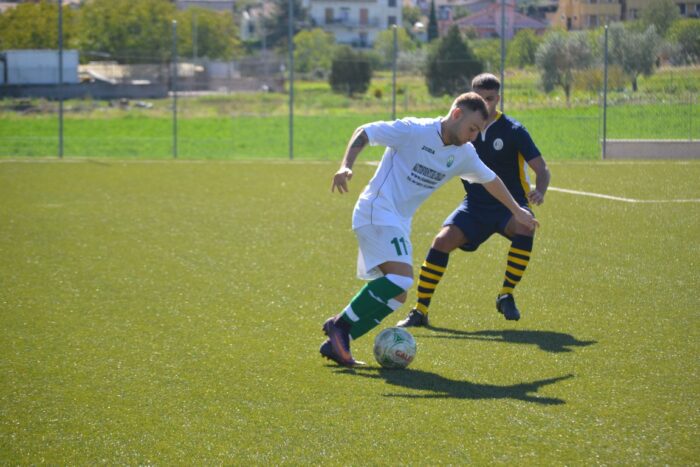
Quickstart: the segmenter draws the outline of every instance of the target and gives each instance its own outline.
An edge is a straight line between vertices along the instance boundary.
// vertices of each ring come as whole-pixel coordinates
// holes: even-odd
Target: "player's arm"
[[[497,175],[493,180],[483,183],[484,188],[512,212],[517,222],[532,230],[539,226],[538,222],[534,217],[531,212],[519,206],[500,178]]]
[[[528,166],[535,172],[536,178],[535,189],[530,191],[527,196],[530,203],[537,205],[543,204],[545,194],[550,182],[551,175],[545,160],[540,156],[527,161]]]
[[[337,188],[340,194],[349,191],[347,183],[352,177],[352,167],[359,154],[369,142],[369,138],[363,128],[360,127],[355,130],[349,142],[347,147],[339,169],[335,174],[333,178],[332,188],[332,192]]]

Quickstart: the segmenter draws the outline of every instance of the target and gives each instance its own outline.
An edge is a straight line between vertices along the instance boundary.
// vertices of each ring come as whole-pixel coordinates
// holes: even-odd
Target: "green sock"
[[[392,299],[405,291],[402,288],[395,284],[385,277],[381,277],[366,284],[360,291],[351,301],[341,315],[341,319],[351,324],[350,335],[353,339],[357,339],[379,324],[383,318],[393,312],[396,306]]]

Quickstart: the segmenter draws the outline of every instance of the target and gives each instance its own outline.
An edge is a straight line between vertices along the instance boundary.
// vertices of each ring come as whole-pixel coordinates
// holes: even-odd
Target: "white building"
[[[303,6],[307,9],[312,27],[318,27],[334,35],[337,43],[350,45],[354,47],[372,47],[378,33],[394,25],[402,25],[402,0],[303,0]]]

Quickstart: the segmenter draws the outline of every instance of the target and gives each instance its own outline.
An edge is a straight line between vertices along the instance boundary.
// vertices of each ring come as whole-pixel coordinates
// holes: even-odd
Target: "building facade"
[[[552,27],[560,27],[569,30],[581,30],[594,28],[617,21],[632,20],[640,17],[642,10],[648,6],[652,0],[627,0],[623,1],[615,0],[559,0],[558,9],[546,17]],[[700,17],[700,0],[674,0],[682,17]]]
[[[334,35],[337,43],[350,45],[354,47],[371,47],[374,43],[378,33],[394,25],[402,25],[402,10],[403,2],[399,0],[306,0],[302,3],[307,10],[312,27],[318,27]]]

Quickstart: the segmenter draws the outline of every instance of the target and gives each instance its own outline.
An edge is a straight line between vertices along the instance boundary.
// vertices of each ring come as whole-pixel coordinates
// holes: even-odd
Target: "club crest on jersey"
[[[503,148],[504,144],[502,139],[498,138],[496,138],[493,143],[493,148],[496,150],[500,150]]]
[[[447,160],[446,164],[448,168],[452,166],[454,162],[455,157],[453,156],[455,155],[450,155]]]

